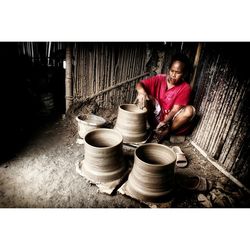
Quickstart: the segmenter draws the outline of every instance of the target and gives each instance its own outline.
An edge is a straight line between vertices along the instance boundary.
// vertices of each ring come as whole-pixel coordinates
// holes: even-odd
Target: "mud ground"
[[[100,193],[98,187],[88,182],[76,172],[76,164],[84,158],[84,146],[75,142],[79,138],[77,124],[75,120],[75,113],[80,112],[84,113],[96,111],[96,115],[102,115],[107,121],[107,127],[112,127],[116,119],[116,113],[112,111],[96,110],[86,108],[77,109],[70,115],[63,119],[61,117],[55,120],[48,121],[39,127],[21,149],[10,159],[0,164],[0,207],[5,208],[147,208],[147,205],[129,197],[121,194],[116,191],[111,195]],[[211,203],[212,207],[250,207],[250,202],[249,195],[239,188],[220,172],[210,163],[186,140],[183,144],[178,144],[188,158],[188,169],[192,171],[197,175],[205,177],[213,183],[213,190],[220,194],[220,202],[213,202],[212,194],[208,192],[203,193]],[[174,208],[199,208],[208,207],[205,203],[198,200],[199,191],[189,191],[177,188],[173,193],[171,207]],[[175,146],[168,141],[163,142],[169,146]]]

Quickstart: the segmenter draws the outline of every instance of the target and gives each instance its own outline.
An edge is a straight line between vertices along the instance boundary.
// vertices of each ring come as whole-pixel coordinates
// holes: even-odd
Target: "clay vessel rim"
[[[148,166],[156,166],[156,167],[158,166],[169,165],[173,164],[176,160],[176,155],[174,151],[169,147],[164,145],[153,143],[147,143],[142,145],[137,148],[136,149],[134,152],[134,157],[136,157],[138,161],[139,161],[144,164]],[[150,146],[150,145],[153,146],[162,147],[169,150],[169,151],[173,153],[173,158],[175,159],[171,160],[167,165],[167,163],[163,164],[156,164],[148,163],[144,161],[143,161],[137,156],[137,152],[141,147]]]
[[[97,121],[96,123],[92,122],[89,122],[87,121],[88,119],[88,115],[86,115],[87,119],[86,120],[83,120],[79,118],[82,116],[84,115],[81,115],[76,116],[76,118],[77,122],[81,122],[80,123],[92,126],[98,126],[103,125],[107,122],[106,121],[104,118],[94,115],[90,114],[90,115],[95,116]]]
[[[142,109],[139,109],[137,105],[133,104],[121,104],[119,107],[119,109],[125,112],[130,113],[139,114],[143,114],[147,113],[147,109],[146,108]],[[136,111],[132,111],[134,112],[126,110],[120,107],[122,107],[123,106],[133,106],[138,108],[138,112]]]
[[[88,132],[87,133],[84,138],[84,144],[86,144],[90,147],[94,148],[95,149],[104,150],[116,147],[117,146],[118,146],[123,143],[123,138],[121,134],[113,129],[103,128],[97,128]],[[119,136],[119,140],[116,144],[109,146],[100,147],[94,146],[86,142],[86,138],[89,134],[97,132],[98,131],[106,131],[110,132],[111,131],[115,133],[115,134]]]

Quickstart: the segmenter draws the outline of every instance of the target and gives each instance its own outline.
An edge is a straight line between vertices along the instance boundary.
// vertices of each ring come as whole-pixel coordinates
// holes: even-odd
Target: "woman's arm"
[[[146,105],[146,101],[149,100],[149,97],[142,83],[140,82],[139,81],[136,85],[136,89],[138,94],[136,98],[135,102],[139,102],[138,103],[139,108],[143,109]]]

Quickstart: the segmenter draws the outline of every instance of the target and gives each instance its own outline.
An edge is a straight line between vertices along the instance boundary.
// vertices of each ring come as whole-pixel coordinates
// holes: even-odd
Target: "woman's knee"
[[[190,118],[191,120],[194,116],[195,114],[195,108],[193,106],[189,105],[185,107],[184,110],[183,114],[184,116]]]

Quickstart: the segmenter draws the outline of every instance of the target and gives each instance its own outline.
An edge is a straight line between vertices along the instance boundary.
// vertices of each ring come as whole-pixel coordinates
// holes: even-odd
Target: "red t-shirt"
[[[190,99],[191,89],[190,85],[186,82],[183,82],[169,89],[168,90],[166,79],[166,74],[158,74],[158,75],[151,77],[147,79],[141,80],[141,84],[142,82],[147,93],[147,94],[153,96],[159,103],[161,107],[161,113],[160,120],[164,119],[164,115],[170,112],[174,105],[179,105],[184,106],[188,105]]]

